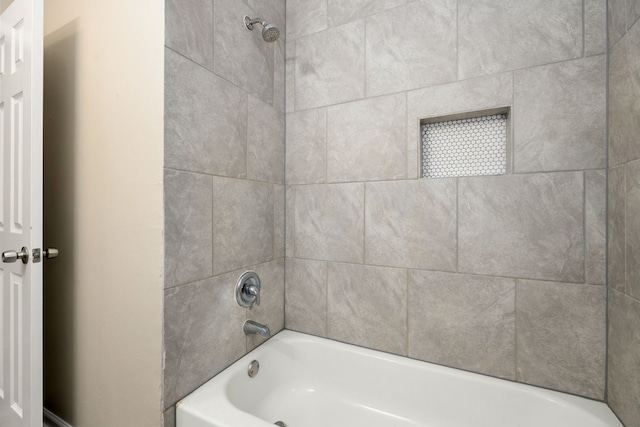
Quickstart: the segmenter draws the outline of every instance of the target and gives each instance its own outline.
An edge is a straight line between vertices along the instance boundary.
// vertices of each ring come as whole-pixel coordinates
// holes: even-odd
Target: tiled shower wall
[[[603,400],[605,384],[605,333],[606,3],[602,0],[515,0],[507,3],[494,0],[379,0],[375,1],[287,0],[286,182],[287,190],[286,328]],[[507,106],[511,108],[509,172],[503,176],[418,180],[419,119]]]
[[[173,404],[260,343],[257,337],[246,338],[241,328],[246,318],[267,323],[274,333],[283,328],[284,320],[284,0],[166,0],[165,73],[165,305],[164,333],[165,337],[164,400],[166,425],[172,425]],[[262,279],[262,305],[249,310],[237,306],[233,297],[236,280],[247,269],[254,269]],[[250,32],[243,26],[244,15],[263,18],[282,29],[282,36],[278,42],[268,44],[261,39],[260,30]]]
[[[608,403],[627,426],[640,426],[640,231],[640,22],[640,0],[609,0],[609,47],[610,51],[609,78],[609,193],[608,197],[609,217],[609,330],[608,374]]]

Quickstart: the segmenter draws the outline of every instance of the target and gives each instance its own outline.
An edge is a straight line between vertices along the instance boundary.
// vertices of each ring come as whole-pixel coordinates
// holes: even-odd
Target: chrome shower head
[[[268,24],[263,20],[261,18],[253,19],[247,16],[244,16],[244,23],[247,29],[252,31],[255,24],[259,24],[263,26],[262,35],[264,41],[269,42],[275,42],[279,37],[279,30],[276,26],[272,24]]]
[[[279,30],[275,25],[271,24],[268,24],[263,27],[262,34],[264,41],[269,42],[275,42],[279,37]]]

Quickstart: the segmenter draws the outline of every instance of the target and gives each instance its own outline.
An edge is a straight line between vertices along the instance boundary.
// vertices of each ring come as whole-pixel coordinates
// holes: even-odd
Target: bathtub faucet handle
[[[259,277],[254,271],[247,271],[241,275],[236,284],[235,294],[238,305],[245,308],[251,308],[253,304],[260,305],[260,300],[261,282]]]
[[[245,292],[251,296],[256,305],[260,306],[260,287],[259,287],[252,283],[247,286],[245,286]]]

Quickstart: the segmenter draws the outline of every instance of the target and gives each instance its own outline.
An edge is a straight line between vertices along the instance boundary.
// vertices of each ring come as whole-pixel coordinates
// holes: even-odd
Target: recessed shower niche
[[[429,178],[462,177],[506,174],[508,169],[510,122],[510,111],[508,107],[420,120],[421,148],[421,178]]]

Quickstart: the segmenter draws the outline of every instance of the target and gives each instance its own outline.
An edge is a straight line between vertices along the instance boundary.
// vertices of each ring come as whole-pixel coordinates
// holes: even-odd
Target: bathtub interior
[[[408,427],[412,426],[455,427],[509,426],[532,427],[621,427],[605,404],[560,393],[418,361],[289,331],[283,331],[267,343],[245,356],[213,380],[217,384],[206,393],[216,393],[224,398],[215,399],[216,409],[211,411],[219,420],[206,425],[214,426],[245,427],[243,423],[233,424],[233,414],[246,414],[258,425],[272,425],[278,420],[290,427],[302,426],[306,427],[366,425],[372,427]],[[260,372],[252,379],[247,374],[247,368],[252,359],[260,362]],[[180,411],[188,410],[188,397],[178,409],[178,427],[191,427],[180,423]],[[228,408],[218,407],[226,404]]]

